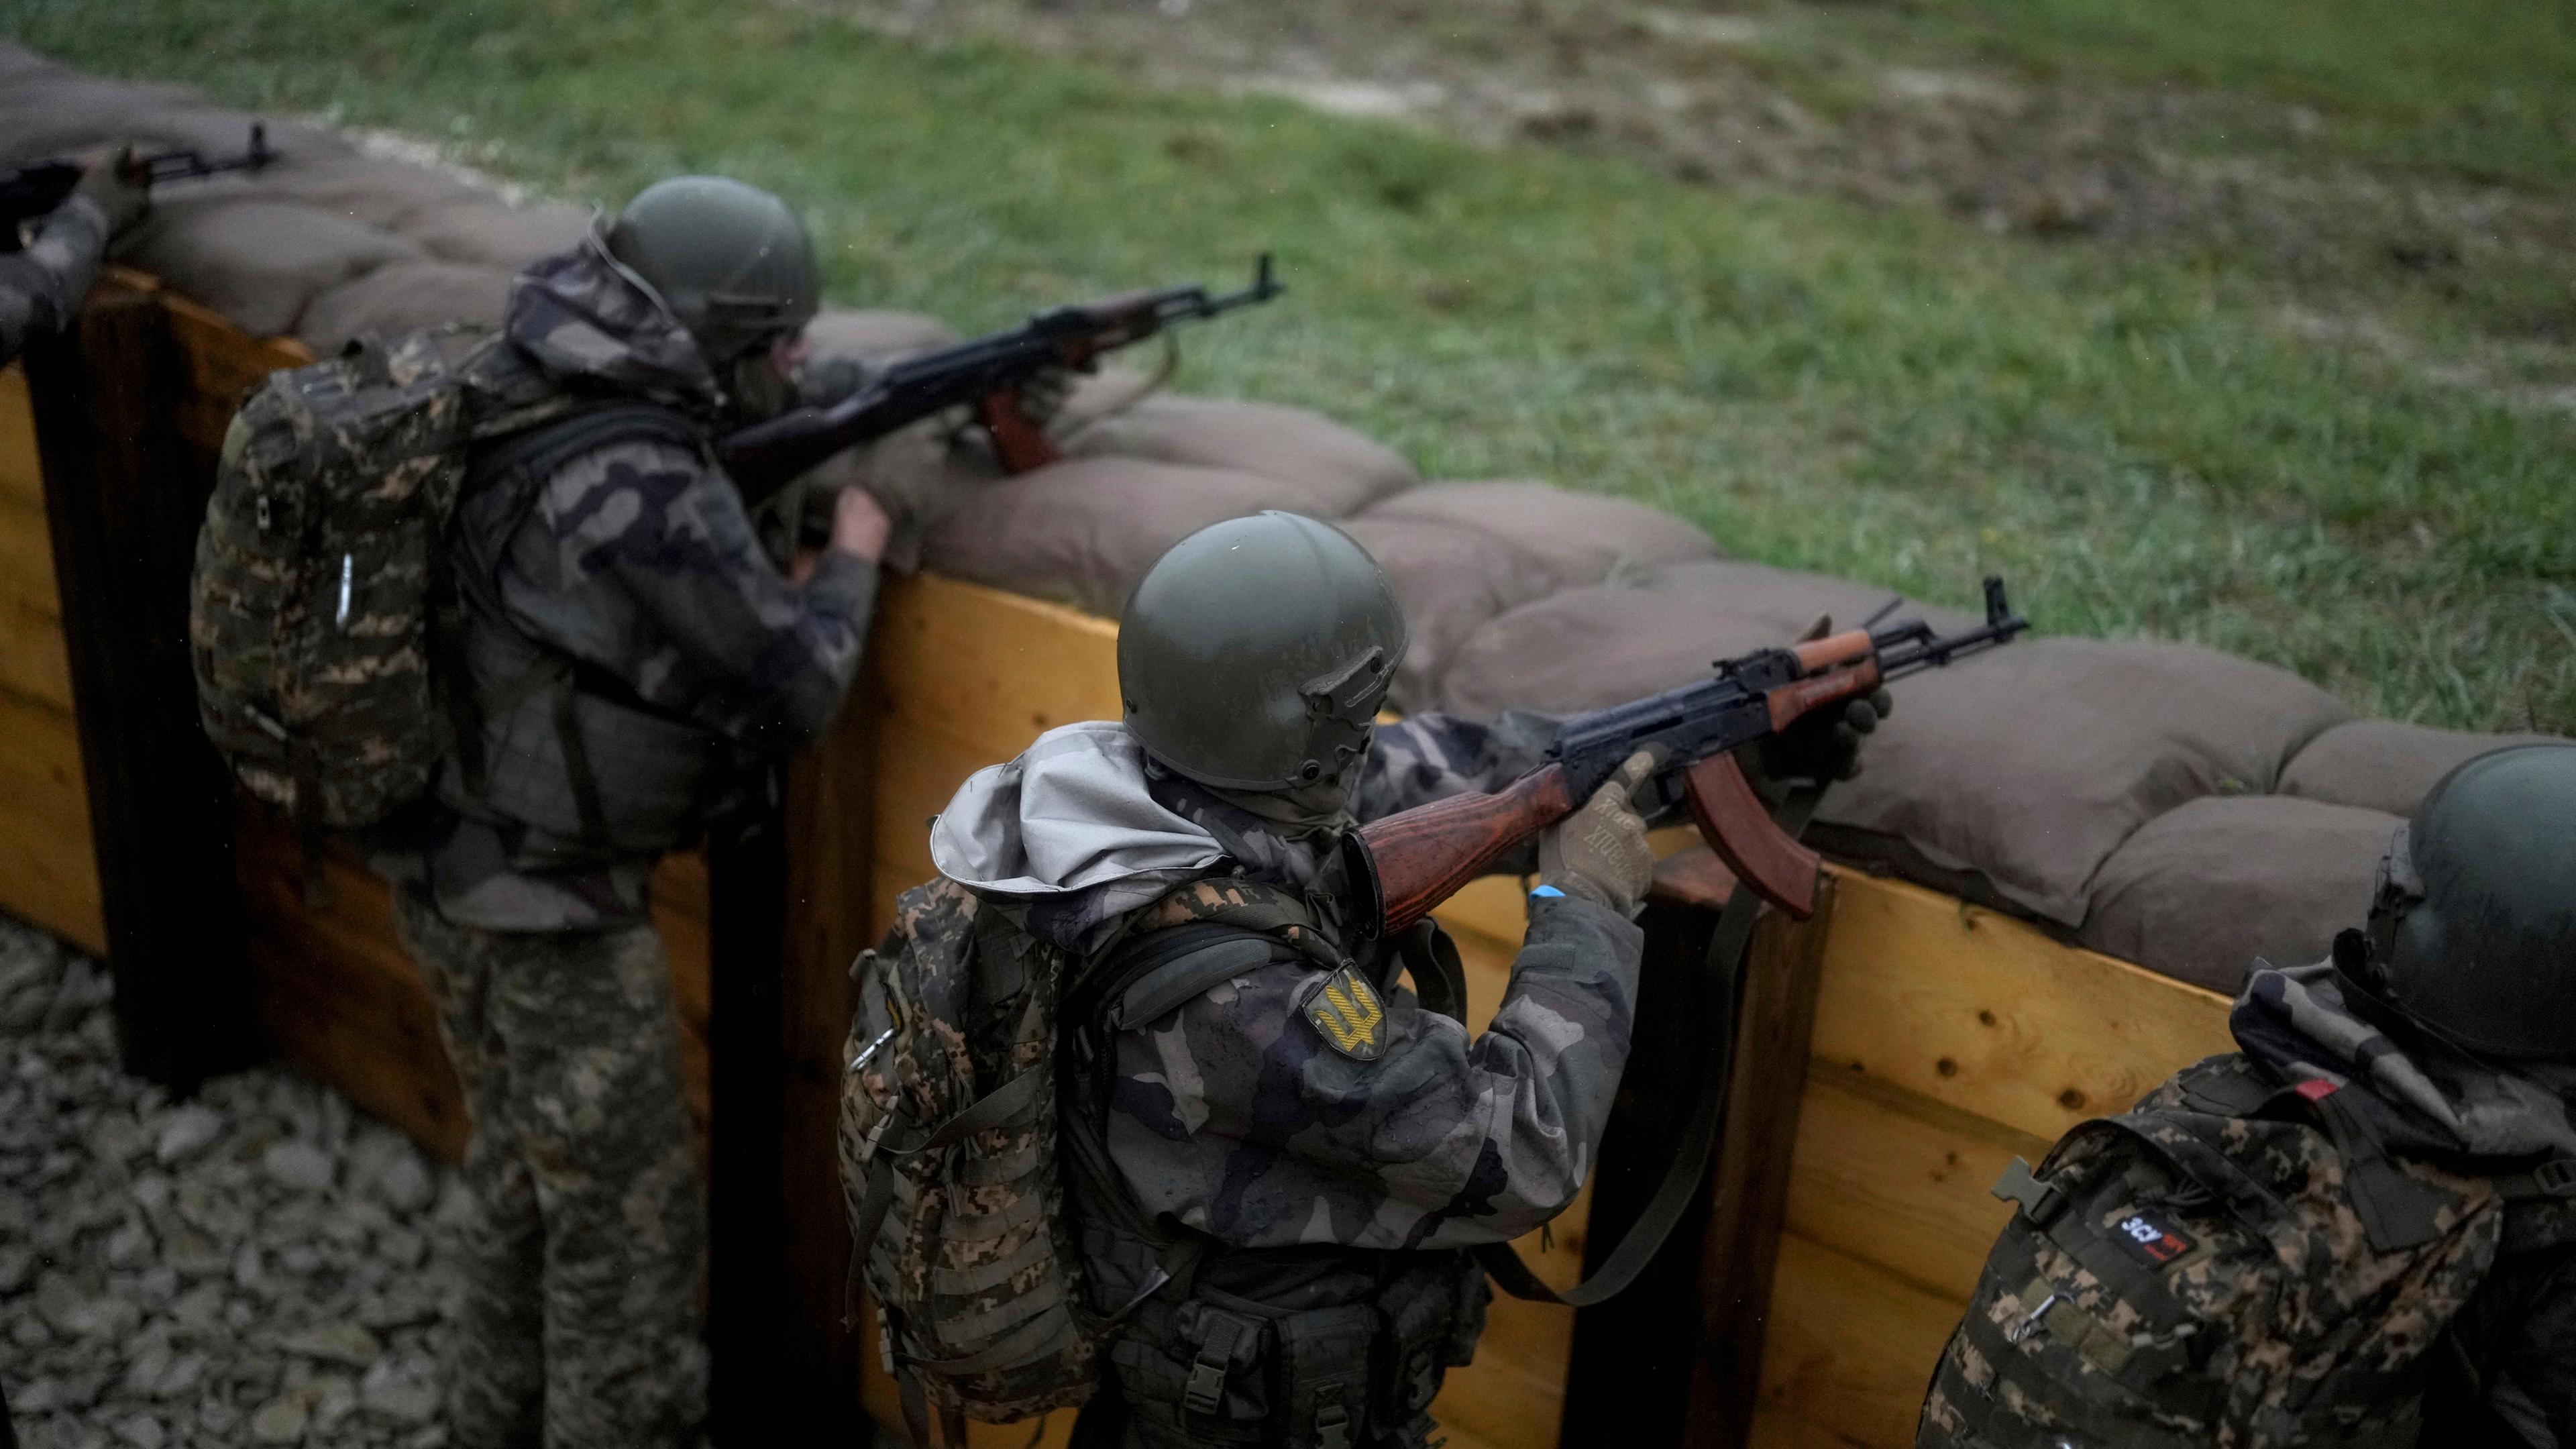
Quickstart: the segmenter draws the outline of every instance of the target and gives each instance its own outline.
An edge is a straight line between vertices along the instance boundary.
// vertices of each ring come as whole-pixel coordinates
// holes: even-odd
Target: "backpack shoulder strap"
[[[1219,983],[1268,962],[1300,959],[1294,950],[1274,937],[1222,921],[1199,921],[1130,938],[1102,964],[1095,988],[1098,1012],[1104,1031],[1120,1031],[1142,1026],[1189,1002]]]
[[[582,454],[605,445],[633,441],[660,441],[702,453],[705,434],[685,416],[668,407],[635,399],[587,405],[573,400],[567,410],[537,403],[538,416],[529,420],[522,412],[505,415],[477,429],[479,443],[505,439],[475,460],[475,484],[516,476],[534,486]]]

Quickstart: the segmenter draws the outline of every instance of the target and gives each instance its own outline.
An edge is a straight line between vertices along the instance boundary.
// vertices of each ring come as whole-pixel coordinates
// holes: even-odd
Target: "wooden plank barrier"
[[[1901,883],[1837,870],[1829,907],[1804,926],[1766,925],[1746,1001],[1750,1042],[1733,1081],[1722,1192],[1700,1245],[1698,1354],[1684,1443],[1904,1446],[1930,1367],[2006,1211],[1985,1190],[2012,1155],[2036,1159],[2069,1124],[2123,1106],[2182,1064],[2228,1047],[2223,998],[2055,941],[2025,924]],[[720,1336],[718,1353],[772,1362],[784,1443],[837,1441],[853,1412],[901,1423],[865,1319],[854,1335],[839,1328],[847,1240],[829,1154],[852,953],[884,929],[896,893],[930,876],[925,824],[965,778],[1058,724],[1117,715],[1113,625],[1068,608],[924,575],[887,581],[858,699],[825,741],[789,768],[779,844],[720,858],[717,883],[699,854],[670,860],[655,878],[656,918],[670,944],[688,1078],[702,1131],[748,1122],[775,1138],[752,1180],[718,1201],[719,1260],[775,1273],[776,1329],[753,1356]],[[265,809],[242,809],[233,833],[256,1018],[283,1053],[443,1152],[459,1151],[467,1125],[417,971],[393,939],[387,888],[343,845],[319,862],[328,903],[311,905],[293,832]],[[55,567],[24,382],[0,373],[0,724],[13,744],[0,767],[0,907],[97,951],[108,941]],[[1453,1374],[1434,1410],[1457,1449],[1534,1449],[1559,1442],[1576,1327],[1570,1311],[1499,1300],[1475,1365]],[[213,315],[130,277],[120,285],[162,310],[160,368],[181,381],[165,424],[194,456],[209,458],[242,391],[269,369],[305,359],[292,344],[248,338]],[[1520,883],[1475,884],[1440,911],[1468,965],[1471,1023],[1481,1029],[1500,999],[1523,925]],[[1588,1193],[1542,1242],[1518,1245],[1543,1278],[1563,1287],[1579,1276],[1590,1214]],[[732,959],[719,979],[710,959],[764,938],[778,965]],[[1029,1444],[1028,1427],[977,1427],[976,1445]],[[721,1336],[769,1287],[716,1315]],[[1072,1416],[1057,1414],[1037,1442],[1063,1444]],[[739,922],[766,909],[776,918],[766,935]],[[763,1382],[744,1374],[732,1403]],[[766,984],[726,997],[735,978]]]
[[[0,909],[33,922],[97,955],[106,950],[106,932],[64,642],[52,551],[47,529],[42,475],[24,369],[14,364],[0,372],[0,735],[10,746],[0,753],[0,799],[9,803],[0,816]]]

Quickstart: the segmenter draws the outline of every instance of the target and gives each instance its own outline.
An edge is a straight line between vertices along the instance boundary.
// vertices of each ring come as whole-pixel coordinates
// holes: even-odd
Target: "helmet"
[[[1123,612],[1117,659],[1127,727],[1155,758],[1181,774],[1212,787],[1253,791],[1287,790],[1335,779],[1365,751],[1372,723],[1408,644],[1407,624],[1384,576],[1368,553],[1340,530],[1301,515],[1274,511],[1211,525],[1171,547],[1139,583]]]
[[[2507,747],[2467,761],[2442,779],[2392,840],[2381,867],[2367,929],[2369,986],[2388,1004],[2463,1047],[2495,1056],[2576,1058],[2576,744],[2544,743]]]
[[[743,357],[801,329],[818,311],[820,282],[813,246],[800,222],[781,198],[722,176],[684,176],[657,182],[632,199],[605,233],[607,253],[651,289],[694,338],[710,366],[721,373]]]

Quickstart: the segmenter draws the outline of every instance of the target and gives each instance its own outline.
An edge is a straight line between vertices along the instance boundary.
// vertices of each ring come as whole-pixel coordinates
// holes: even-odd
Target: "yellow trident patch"
[[[1346,967],[1327,978],[1305,1003],[1305,1013],[1333,1049],[1356,1060],[1373,1061],[1387,1050],[1390,1033],[1383,1003],[1369,984],[1354,970]]]

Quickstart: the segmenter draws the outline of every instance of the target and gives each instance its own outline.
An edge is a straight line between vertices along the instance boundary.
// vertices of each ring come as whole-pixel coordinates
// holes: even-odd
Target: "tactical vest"
[[[2423,1434],[2422,1400],[2447,1327],[2493,1270],[2507,1203],[2576,1192],[2576,1160],[2490,1175],[2457,1171],[2388,1153],[2332,1083],[2287,1086],[2243,1056],[2226,1054],[2185,1070],[2126,1114],[2081,1124],[2060,1141],[2035,1175],[2017,1158],[1995,1193],[2020,1205],[1992,1251],[1971,1303],[1939,1362],[1917,1432],[1922,1449],[2058,1449],[2062,1445],[2339,1449],[2411,1449]]]
[[[1190,887],[1147,909],[1068,1001],[1061,1138],[1069,1205],[1082,1248],[1092,1309],[1120,1327],[1107,1353],[1131,1433],[1148,1445],[1256,1444],[1318,1449],[1427,1445],[1436,1426],[1427,1411],[1448,1369],[1471,1361],[1491,1294],[1484,1271],[1468,1251],[1369,1251],[1332,1245],[1237,1249],[1168,1219],[1149,1220],[1127,1192],[1107,1147],[1108,1096],[1117,1037],[1160,1019],[1230,978],[1272,965],[1358,966],[1382,989],[1407,965],[1436,1008],[1458,1015],[1464,996],[1453,947],[1433,927],[1353,964],[1307,905],[1285,893],[1232,881]]]
[[[534,514],[548,480],[585,454],[616,444],[647,441],[702,453],[705,435],[683,414],[648,402],[594,403],[564,419],[477,453],[470,469],[451,540],[457,609],[442,635],[451,648],[452,677],[469,685],[445,693],[455,750],[441,788],[453,800],[525,825],[600,857],[658,854],[683,847],[698,834],[735,775],[730,747],[713,729],[650,704],[615,675],[532,639],[512,623],[497,581],[513,541]]]

